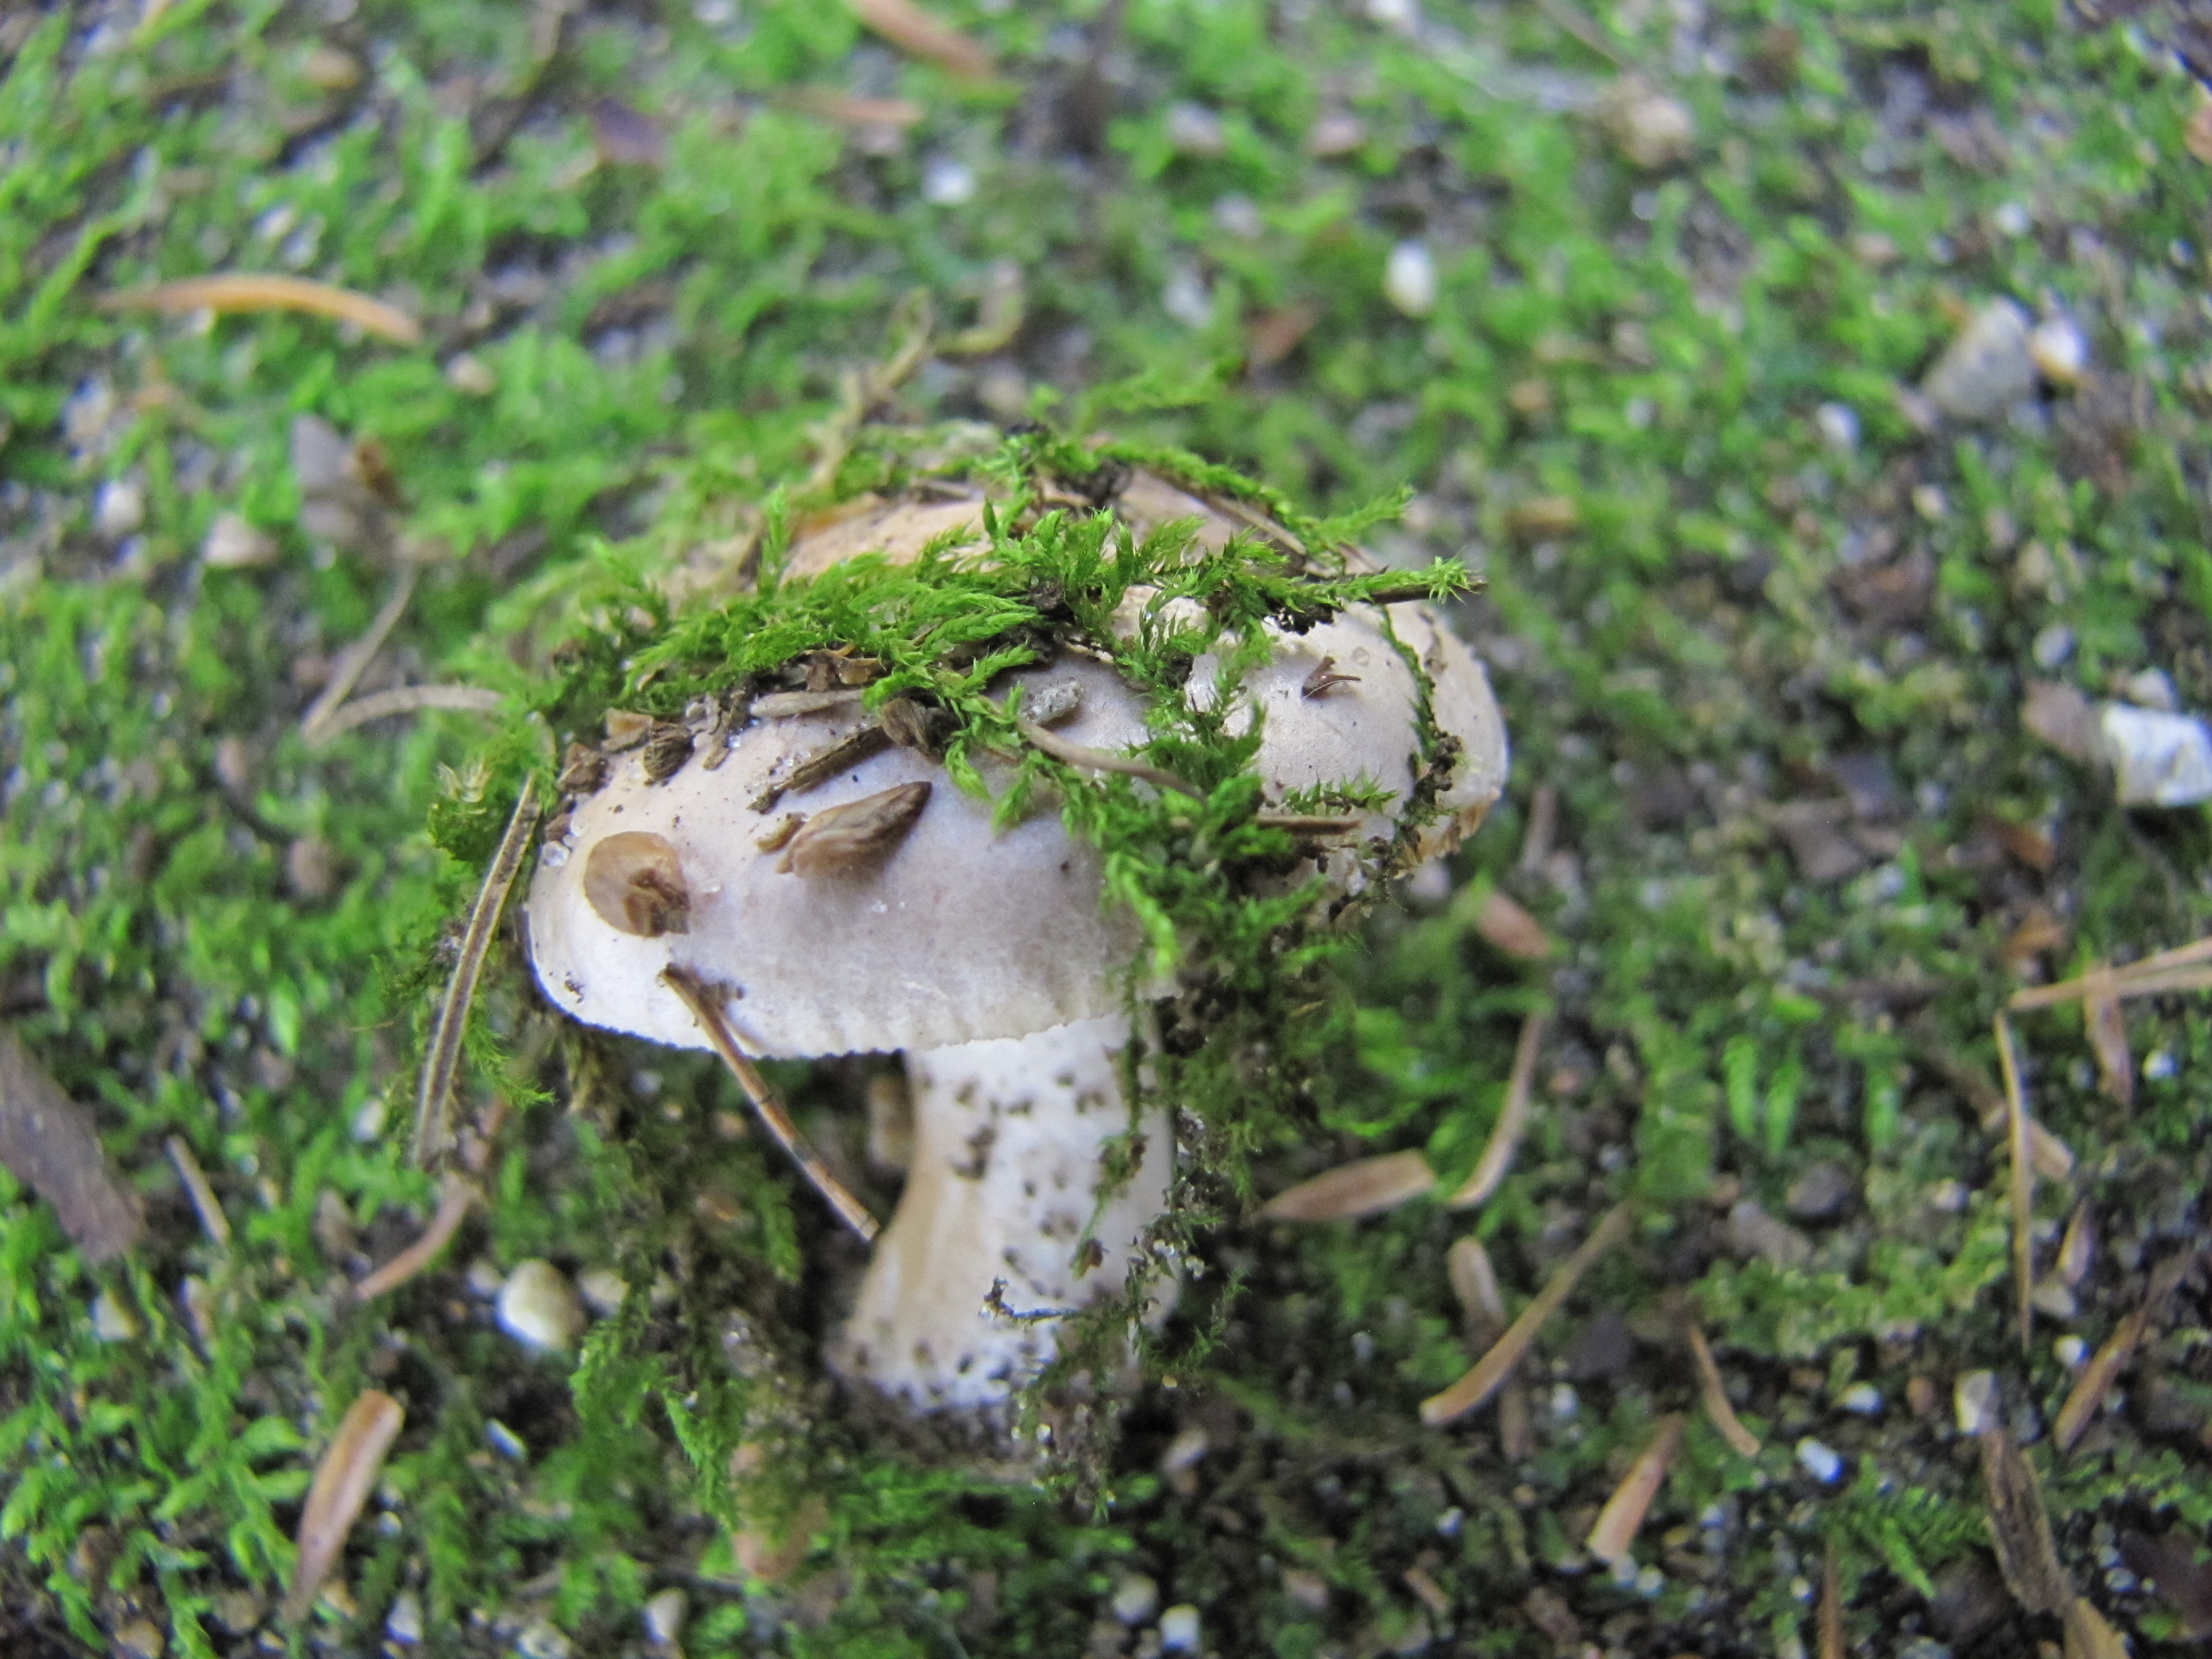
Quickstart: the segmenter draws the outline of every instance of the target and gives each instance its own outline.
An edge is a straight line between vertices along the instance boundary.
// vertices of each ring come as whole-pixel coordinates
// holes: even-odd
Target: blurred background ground
[[[2099,1050],[2075,1009],[2020,1017],[2027,1097],[2072,1161],[2038,1186],[2033,1338],[2015,1340],[1994,1012],[2013,990],[2204,934],[2212,842],[2200,807],[2124,809],[2092,750],[2023,704],[2212,708],[2206,481],[2212,117],[2191,70],[2206,28],[2188,6],[1105,0],[1095,7],[945,0],[948,46],[823,4],[175,4],[0,15],[0,1019],[98,1121],[150,1225],[124,1261],[92,1267],[20,1187],[0,1209],[0,1634],[16,1654],[271,1652],[300,1498],[347,1402],[374,1381],[409,1417],[350,1551],[299,1639],[317,1652],[910,1653],[2020,1656],[2064,1638],[1999,1576],[1966,1413],[2003,1425],[2040,1472],[2063,1569],[2142,1654],[2212,1630],[2207,1306],[2185,1279],[2070,1451],[2051,1444],[2058,1406],[2165,1264],[2201,1249],[2212,1031],[2187,994],[2128,1002]],[[404,1160],[405,1078],[436,945],[473,884],[422,832],[434,801],[466,797],[475,714],[419,711],[309,743],[301,724],[403,579],[411,596],[356,690],[489,681],[532,652],[606,547],[652,566],[743,536],[767,488],[805,476],[847,376],[888,354],[918,289],[945,343],[881,411],[890,418],[1097,424],[1237,463],[1332,511],[1410,486],[1383,558],[1463,555],[1489,581],[1459,620],[1492,667],[1517,751],[1510,794],[1443,888],[1413,890],[1375,921],[1332,1120],[1267,1166],[1276,1187],[1359,1153],[1414,1146],[1462,1168],[1495,1118],[1522,1014],[1553,1008],[1534,1127],[1504,1192],[1474,1219],[1516,1307],[1620,1196],[1654,1218],[1589,1280],[1532,1360],[1533,1438],[1508,1457],[1490,1416],[1425,1431],[1414,1408],[1471,1358],[1444,1262],[1468,1221],[1423,1201],[1366,1224],[1222,1228],[1091,1507],[917,1462],[857,1427],[809,1375],[790,1453],[820,1485],[795,1531],[696,1481],[681,1452],[692,1396],[518,1346],[493,1325],[490,1297],[517,1261],[671,1283],[658,1340],[679,1354],[718,1297],[771,1310],[801,1372],[854,1258],[775,1163],[712,1126],[735,1097],[689,1061],[614,1050],[587,1110],[518,1013],[510,1066],[472,1074],[489,1197],[435,1271],[367,1309],[344,1286],[420,1232],[435,1192]],[[295,313],[165,317],[102,301],[158,281],[225,271],[292,272],[376,297],[420,324],[414,344]],[[1694,1416],[1625,1567],[1595,1564],[1583,1536],[1662,1413]],[[1709,1331],[1755,1455],[1697,1418],[1682,1310]],[[791,1078],[857,1165],[860,1066]],[[1531,963],[1481,936],[1486,893],[1512,896],[1556,943]],[[211,1237],[163,1148],[192,1150],[231,1228]],[[1832,1554],[1841,1629],[1818,1607]]]

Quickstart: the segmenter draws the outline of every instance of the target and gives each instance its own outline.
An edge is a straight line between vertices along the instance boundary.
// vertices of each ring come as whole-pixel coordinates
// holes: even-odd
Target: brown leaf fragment
[[[1246,331],[1248,369],[1265,369],[1287,358],[1321,319],[1321,308],[1310,302],[1299,302],[1260,312],[1248,321]]]
[[[1816,884],[1832,884],[1856,872],[1867,863],[1867,854],[1844,831],[1851,810],[1847,799],[1796,801],[1772,809],[1768,822],[1790,850],[1803,879]]]
[[[404,346],[420,343],[422,333],[416,319],[394,307],[356,292],[297,276],[254,273],[229,273],[179,280],[103,295],[98,303],[104,310],[155,309],[173,316],[206,309],[218,313],[288,310],[316,314],[346,322]]]
[[[2070,1451],[2101,1407],[2115,1381],[2126,1368],[2172,1293],[2195,1267],[2197,1258],[2195,1252],[2184,1251],[2161,1263],[2153,1273],[2142,1305],[2123,1320],[2081,1372],[2053,1424],[2052,1438],[2060,1453]]]
[[[2087,1200],[2076,1205],[2064,1232],[2052,1271],[2059,1281],[2069,1288],[2077,1287],[2086,1276],[2094,1257],[2096,1241],[2095,1218]]]
[[[1315,1222],[1353,1219],[1387,1211],[1434,1191],[1436,1176],[1420,1152],[1409,1150],[1353,1160],[1284,1190],[1261,1207],[1260,1217],[1271,1221]]]
[[[1584,1543],[1592,1556],[1609,1567],[1626,1559],[1671,1465],[1686,1422],[1685,1415],[1674,1413],[1661,1419],[1653,1435],[1608,1498]]]
[[[775,867],[779,872],[810,877],[844,872],[885,855],[902,841],[927,803],[933,786],[925,781],[900,785],[818,812],[801,824],[783,848]]]
[[[1552,954],[1555,944],[1540,923],[1522,907],[1498,888],[1491,888],[1486,894],[1472,926],[1478,935],[1497,950],[1522,960],[1540,961]]]
[[[2085,996],[2082,1010],[2086,1032],[2099,1067],[2101,1091],[2106,1097],[2124,1106],[2132,1103],[2136,1078],[2120,1000],[2112,989],[2112,979],[2110,969],[2101,968],[2090,976],[2100,978],[2100,987]]]
[[[643,743],[641,751],[641,766],[647,782],[659,783],[677,774],[691,757],[696,745],[695,735],[684,726],[673,722],[657,723]]]
[[[316,1471],[300,1519],[295,1571],[282,1610],[286,1622],[296,1622],[305,1616],[340,1557],[347,1537],[375,1482],[386,1455],[405,1419],[403,1409],[391,1395],[371,1389],[360,1395],[348,1410]]]
[[[1903,556],[1885,563],[1864,563],[1842,568],[1831,580],[1839,599],[1859,620],[1875,628],[1902,629],[1920,621],[1927,614],[1935,586],[1935,564],[1925,549],[1916,546]]]
[[[2067,757],[2084,764],[2095,764],[2105,754],[2096,711],[2084,693],[2072,685],[2055,682],[2031,682],[2027,689],[2021,713],[2021,725],[2034,737]]]
[[[122,1255],[136,1245],[144,1229],[137,1197],[118,1179],[106,1160],[88,1110],[64,1093],[9,1030],[0,1026],[0,1164],[53,1206],[64,1232],[88,1262],[102,1262]]]
[[[948,26],[913,0],[847,0],[854,14],[866,27],[906,52],[963,78],[987,79],[994,74],[994,64],[992,52],[984,44]]]
[[[2032,905],[2003,944],[1998,954],[2005,966],[2016,969],[2039,954],[2062,947],[2069,936],[2065,925],[2045,905]]]
[[[573,741],[568,745],[556,781],[557,787],[565,793],[583,796],[596,793],[605,781],[606,759],[598,749]]]
[[[2181,1620],[2180,1640],[2195,1641],[2212,1633],[2212,1564],[2200,1543],[2191,1541],[2185,1532],[2176,1531],[2159,1537],[2136,1532],[2123,1532],[2117,1541],[2123,1559],[2130,1571],[2150,1583]]]
[[[2024,866],[2039,872],[2048,872],[2056,864],[2056,847],[2050,836],[2034,826],[2021,823],[1991,814],[1984,817],[1983,823],[2007,854]]]
[[[2066,1607],[2063,1616],[2063,1659],[2130,1659],[2127,1644],[2092,1603],[2079,1596]]]
[[[802,759],[781,781],[772,783],[750,803],[752,811],[765,813],[786,793],[803,793],[891,746],[891,740],[880,724],[872,722]]]
[[[1530,1349],[1538,1333],[1568,1297],[1589,1268],[1627,1235],[1631,1223],[1630,1207],[1625,1202],[1610,1209],[1568,1260],[1559,1266],[1500,1340],[1456,1383],[1421,1402],[1420,1413],[1424,1424],[1433,1428],[1452,1420],[1485,1402]]]
[[[2000,1426],[1984,1428],[1978,1436],[1990,1527],[2000,1570],[2016,1601],[2029,1613],[2062,1614],[2075,1598],[2074,1587],[2059,1563],[2038,1477],[2021,1449]]]
[[[601,161],[612,165],[658,166],[665,159],[666,139],[659,125],[650,118],[616,98],[601,98],[592,104],[589,110],[595,148]]]
[[[1360,677],[1336,672],[1334,657],[1325,654],[1301,684],[1300,693],[1302,698],[1310,700],[1323,696],[1338,685],[1358,683]]]

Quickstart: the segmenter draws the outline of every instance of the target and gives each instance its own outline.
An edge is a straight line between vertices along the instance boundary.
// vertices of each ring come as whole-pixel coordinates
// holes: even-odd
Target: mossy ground
[[[2002,1151],[1946,1065],[1995,1074],[1988,1018],[2019,976],[2005,942],[2039,904],[2067,927],[2045,971],[2203,933],[2207,824],[2198,812],[2132,813],[2018,729],[2023,684],[2054,677],[2102,696],[2163,669],[2186,708],[2211,708],[2204,217],[2212,175],[2183,137],[2198,94],[2154,6],[2120,22],[2054,5],[1703,7],[1133,3],[1095,83],[1086,8],[946,6],[1002,54],[987,87],[915,65],[870,39],[841,9],[711,0],[691,8],[207,4],[19,10],[0,19],[0,1018],[93,1106],[155,1224],[118,1268],[90,1270],[12,1193],[0,1223],[0,1633],[15,1650],[101,1650],[111,1633],[149,1619],[173,1652],[246,1652],[263,1642],[297,1505],[335,1417],[368,1381],[405,1401],[410,1420],[349,1559],[302,1640],[372,1652],[410,1593],[434,1650],[641,1650],[653,1593],[684,1589],[690,1652],[1074,1653],[1126,1571],[1198,1607],[1220,1653],[1547,1652],[1569,1612],[1579,1638],[1639,1656],[1785,1653],[1814,1640],[1808,1595],[1832,1541],[1853,1651],[1998,1655],[2056,1634],[2008,1612],[1968,1618],[1988,1586],[1977,1465],[1947,1425],[1959,1374],[1993,1368],[2024,1434],[2037,1437],[2071,1379],[2054,1340],[2095,1344],[2139,1297],[2151,1264],[2201,1242],[2212,1030],[2183,999],[2136,1005],[2134,1106],[2100,1096],[2078,1020],[2023,1022],[2030,1092],[2078,1160],[2069,1190],[2047,1186],[2039,1214],[2087,1201],[2102,1241],[2070,1320],[2010,1340]],[[852,1428],[808,1357],[745,1339],[816,1328],[848,1248],[752,1141],[717,1137],[712,1074],[659,1054],[599,1049],[568,1068],[528,1047],[474,1069],[467,1103],[510,1108],[483,1172],[489,1199],[446,1262],[384,1305],[350,1305],[343,1284],[419,1228],[434,1196],[404,1158],[404,1069],[431,951],[471,884],[423,826],[483,728],[430,714],[309,747],[298,734],[332,656],[364,629],[394,577],[302,529],[292,417],[313,413],[382,448],[397,501],[386,509],[429,561],[370,683],[518,683],[611,561],[665,559],[817,461],[847,374],[882,359],[922,289],[963,325],[1010,264],[1026,295],[1018,331],[983,355],[923,365],[893,416],[1098,422],[1236,463],[1324,512],[1412,486],[1400,526],[1370,538],[1394,563],[1462,554],[1489,579],[1462,616],[1496,674],[1516,746],[1516,780],[1455,891],[1377,918],[1346,980],[1338,1087],[1313,1145],[1273,1151],[1267,1188],[1365,1149],[1425,1145],[1441,1167],[1471,1158],[1494,1114],[1521,1013],[1555,1009],[1538,1123],[1514,1176],[1477,1221],[1512,1295],[1528,1291],[1607,1202],[1625,1194],[1655,1217],[1547,1342],[1533,1460],[1509,1466],[1483,1422],[1421,1430],[1413,1404],[1465,1365],[1443,1255],[1466,1220],[1419,1204],[1375,1222],[1294,1232],[1232,1217],[1212,1236],[1169,1336],[1170,1371],[1129,1415],[1097,1510],[928,1468]],[[2144,1645],[2179,1626],[2127,1571],[2114,1538],[2212,1526],[2203,1303],[2185,1293],[2109,1416],[2070,1458],[2038,1446],[2063,1554],[2077,1581]],[[1589,1514],[1658,1413],[1688,1404],[1662,1296],[1677,1285],[1711,1330],[1766,1449],[1731,1455],[1701,1424],[1618,1585],[1577,1555]],[[1981,428],[1922,431],[1897,392],[1990,299],[2066,313],[2081,325],[2092,372],[2081,386]],[[257,316],[210,327],[106,311],[100,294],[163,276],[284,268],[386,295],[424,319],[416,349],[362,340],[317,319]],[[817,1476],[827,1505],[808,1561],[775,1587],[749,1582],[691,1469],[710,1468],[741,1414],[783,1409],[778,1462]],[[608,1266],[676,1298],[590,1339],[581,1364],[527,1357],[492,1328],[469,1264]],[[1785,1197],[1818,1164],[1854,1194],[1802,1266],[1738,1258],[1723,1224],[1729,1197]],[[1540,972],[1497,957],[1474,935],[1484,884],[1500,885],[1563,941]],[[1621,152],[1636,72],[1694,117],[1679,159],[1644,169]],[[1837,830],[1860,867],[1813,879],[1776,831],[1776,809],[1852,799]],[[201,1234],[162,1155],[182,1135],[207,1168],[235,1231],[219,1251]],[[854,133],[811,112],[805,89],[912,99],[911,129]],[[218,514],[274,537],[273,562],[210,567],[198,550]],[[1419,319],[1385,296],[1392,249],[1418,240],[1438,278]],[[854,1067],[782,1079],[834,1145]],[[1549,856],[1519,854],[1540,786],[1559,804]],[[137,1334],[102,1341],[90,1305],[103,1291]],[[1810,1437],[1844,1455],[1819,1482],[1792,1455]]]

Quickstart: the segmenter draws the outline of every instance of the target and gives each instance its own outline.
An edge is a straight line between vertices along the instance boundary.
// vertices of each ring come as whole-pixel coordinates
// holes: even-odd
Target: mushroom
[[[727,1042],[772,1058],[903,1050],[914,1116],[913,1153],[904,1190],[828,1356],[833,1370],[921,1410],[992,1412],[1051,1359],[1061,1315],[1123,1289],[1168,1199],[1173,1147],[1167,1113],[1154,1101],[1133,1112],[1121,1076],[1131,1004],[1173,987],[1131,976],[1146,943],[1133,916],[1102,904],[1102,862],[1049,811],[994,830],[992,804],[951,787],[928,751],[834,686],[762,697],[720,750],[661,771],[647,744],[574,771],[591,787],[544,848],[526,908],[532,966],[550,1001],[580,1021],[685,1048]],[[1504,732],[1481,668],[1421,605],[1356,608],[1275,637],[1273,656],[1243,678],[1231,720],[1264,719],[1256,765],[1268,798],[1357,782],[1366,791],[1346,809],[1278,813],[1310,856],[1295,879],[1319,872],[1339,900],[1448,849],[1479,823],[1504,777]],[[1124,757],[1148,737],[1142,696],[1100,656],[1071,647],[993,688],[1035,715],[1024,732],[1060,758],[1174,781]],[[802,575],[865,548],[905,558],[973,523],[977,507],[935,498],[853,511],[793,549],[785,570]],[[1116,505],[1139,535],[1170,518],[1200,520],[1196,557],[1244,526],[1151,473],[1137,473]],[[1443,754],[1418,753],[1422,682],[1407,659],[1421,664]],[[1194,702],[1221,696],[1217,665],[1201,658],[1189,678]]]

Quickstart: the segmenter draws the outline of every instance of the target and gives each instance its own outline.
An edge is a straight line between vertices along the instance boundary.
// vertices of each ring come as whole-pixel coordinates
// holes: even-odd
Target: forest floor
[[[942,2],[958,39],[900,42],[826,3],[174,2],[0,10],[0,1027],[91,1115],[149,1224],[121,1260],[91,1265],[47,1206],[0,1175],[0,1644],[11,1654],[459,1653],[1382,1655],[1979,1659],[2110,1651],[2055,1611],[2083,1595],[2141,1655],[2212,1632],[2212,1300],[2189,1271],[2212,1237],[2212,1026],[2191,990],[2014,1015],[2023,1097],[2040,1127],[2028,1340],[2016,1311],[2009,1135],[1994,1018],[2014,993],[2212,933],[2212,836],[2201,807],[2124,806],[2083,725],[2098,704],[2212,710],[2212,106],[2189,70],[2209,42],[2189,6],[1723,0]],[[439,1195],[406,1151],[425,976],[475,882],[425,831],[439,804],[468,808],[481,715],[447,707],[321,730],[318,701],[526,672],[585,572],[668,564],[736,536],[772,485],[805,477],[850,377],[887,357],[921,294],[940,334],[878,416],[1098,428],[1241,465],[1322,511],[1413,491],[1370,546],[1393,565],[1462,556],[1487,581],[1456,619],[1491,668],[1515,746],[1508,795],[1443,883],[1418,883],[1370,920],[1338,1085],[1307,1143],[1268,1151],[1261,1196],[1355,1156],[1411,1148],[1463,1170],[1497,1118],[1523,1016],[1549,1011],[1531,1129],[1495,1200],[1301,1227],[1236,1217],[1209,1237],[1146,1387],[1079,1494],[924,1460],[867,1429],[820,1378],[817,1346],[860,1258],[776,1161],[717,1125],[737,1096],[703,1066],[638,1047],[579,1079],[514,1015],[515,1052],[465,1073],[484,1200],[428,1273],[367,1304],[349,1285],[422,1232]],[[666,1352],[719,1284],[757,1279],[784,1313],[812,1501],[760,1515],[697,1450],[710,1405],[592,1334],[576,1355],[527,1352],[493,1318],[504,1277],[534,1257],[607,1297],[665,1275]],[[1447,1262],[1471,1230],[1516,1310],[1619,1199],[1643,1217],[1546,1329],[1522,1374],[1528,1420],[1423,1427],[1416,1408],[1474,1357]],[[348,1552],[302,1626],[277,1617],[302,1498],[348,1403],[374,1384],[406,1415]],[[399,316],[148,311],[134,290],[225,271],[294,274],[376,299]],[[1667,1481],[1619,1565],[1589,1555],[1591,1524],[1662,1420],[1688,1416]],[[862,1064],[782,1073],[811,1129],[858,1169]],[[2037,1577],[2032,1497],[1990,1508],[1999,1444],[2025,1449],[2057,1548]],[[1686,1323],[1705,1332],[1753,1451],[1702,1413]],[[1498,948],[1497,893],[1552,941],[1535,962]],[[2085,1374],[2110,1385],[2060,1445],[2056,1422]],[[348,659],[387,601],[397,619],[373,659]]]

